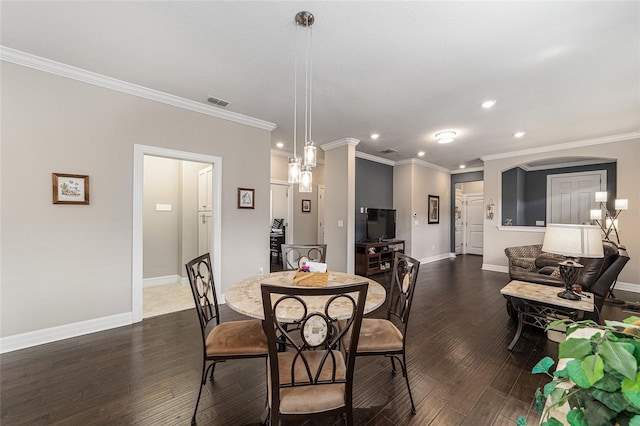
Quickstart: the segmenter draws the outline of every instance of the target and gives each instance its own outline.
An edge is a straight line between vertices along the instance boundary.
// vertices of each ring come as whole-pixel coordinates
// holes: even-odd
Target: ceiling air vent
[[[386,154],[390,154],[398,152],[398,150],[393,148],[386,148],[386,149],[379,151],[379,153]]]
[[[211,96],[209,96],[207,100],[210,103],[217,106],[225,107],[229,105],[230,103],[231,102],[222,99]]]

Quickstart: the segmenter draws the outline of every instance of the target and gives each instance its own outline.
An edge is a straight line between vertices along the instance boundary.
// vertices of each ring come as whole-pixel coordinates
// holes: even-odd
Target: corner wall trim
[[[132,324],[132,317],[130,312],[69,324],[34,331],[11,336],[4,337],[0,339],[0,353],[4,353],[70,338]]]
[[[174,95],[124,81],[44,58],[0,45],[0,60],[31,68],[79,81],[139,97],[159,102],[192,111],[265,130],[272,131],[277,128],[277,124],[207,105]]]

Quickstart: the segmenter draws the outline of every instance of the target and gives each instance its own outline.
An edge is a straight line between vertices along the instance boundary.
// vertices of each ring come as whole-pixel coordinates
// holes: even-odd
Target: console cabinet
[[[393,269],[394,253],[397,251],[404,254],[404,240],[391,240],[389,241],[365,243],[356,243],[355,266],[355,271],[357,275],[368,276],[389,271]]]

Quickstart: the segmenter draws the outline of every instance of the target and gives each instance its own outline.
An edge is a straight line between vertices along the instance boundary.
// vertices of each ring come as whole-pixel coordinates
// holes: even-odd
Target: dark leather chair
[[[262,284],[262,298],[265,319],[263,325],[268,342],[269,354],[268,386],[269,424],[278,425],[281,420],[306,421],[313,417],[342,414],[346,416],[347,425],[353,425],[353,400],[352,396],[355,354],[358,339],[353,339],[349,346],[339,350],[339,342],[345,333],[350,331],[359,335],[368,286],[367,282],[350,285],[331,287],[287,287]],[[329,296],[323,312],[308,312],[304,298]],[[341,330],[338,326],[338,318],[331,317],[334,304],[349,307],[351,314]],[[294,323],[281,323],[278,319],[279,309],[299,309],[300,319]],[[287,351],[279,351],[284,341]]]
[[[192,418],[191,425],[195,424],[196,415],[202,390],[206,383],[207,372],[210,372],[210,377],[213,382],[214,371],[216,363],[234,359],[268,357],[267,341],[262,329],[261,320],[246,320],[220,323],[219,308],[214,284],[212,267],[209,252],[192,260],[185,265],[191,288],[200,325],[203,348],[203,358],[201,382],[197,399]]]
[[[357,350],[357,357],[366,356],[385,356],[391,358],[392,374],[396,374],[395,359],[399,362],[408,390],[412,413],[416,412],[411,390],[407,369],[406,351],[407,333],[408,322],[420,264],[417,260],[396,251],[394,262],[390,292],[388,298],[388,307],[386,319],[368,318],[363,319]],[[344,340],[345,346],[350,348],[352,333],[347,333]]]

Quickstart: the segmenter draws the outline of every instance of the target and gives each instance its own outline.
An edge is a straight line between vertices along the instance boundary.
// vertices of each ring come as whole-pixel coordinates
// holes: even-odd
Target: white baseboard
[[[615,293],[615,290],[619,290],[631,292],[636,293],[640,293],[640,284],[636,284],[623,282],[617,282],[615,286],[614,291]]]
[[[179,279],[179,283],[182,285],[189,285],[189,281],[188,277],[183,277]]]
[[[452,253],[445,253],[425,258],[419,259],[420,264],[425,264],[434,262],[445,259],[454,258],[455,258],[455,253],[452,257]]]
[[[100,318],[44,329],[0,338],[0,353],[4,353],[65,339],[132,324],[132,314],[129,312]]]
[[[507,266],[488,264],[483,263],[481,269],[484,270],[496,272],[507,273],[509,272],[508,267],[509,266]]]
[[[169,284],[178,283],[182,283],[182,278],[176,274],[172,275],[162,276],[156,277],[143,279],[143,287],[149,287],[153,286]]]

